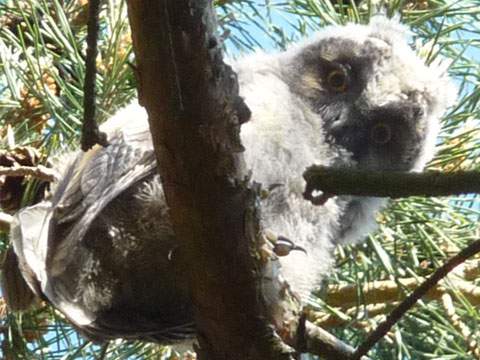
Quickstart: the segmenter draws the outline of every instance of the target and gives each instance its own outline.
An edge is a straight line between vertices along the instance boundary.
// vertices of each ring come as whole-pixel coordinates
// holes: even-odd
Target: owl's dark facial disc
[[[389,124],[381,121],[372,127],[372,128],[370,132],[370,137],[373,143],[379,145],[384,145],[388,143],[392,138],[392,130]]]
[[[334,143],[348,150],[360,168],[375,170],[409,170],[414,166],[414,162],[419,156],[426,133],[422,120],[424,114],[418,106],[409,102],[394,102],[381,107],[377,107],[370,110],[353,108],[344,119],[335,126],[325,129],[334,140]]]
[[[398,170],[407,171],[414,167],[414,161],[420,154],[426,133],[422,120],[423,114],[420,107],[410,102],[396,102],[368,111],[363,117],[362,122],[367,131],[359,132],[356,137],[354,134],[353,146],[350,145],[354,158],[358,163],[360,167],[375,170]]]

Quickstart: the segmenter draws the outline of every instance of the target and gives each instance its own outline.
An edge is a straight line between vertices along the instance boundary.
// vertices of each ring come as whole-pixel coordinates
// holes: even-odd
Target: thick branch
[[[185,270],[189,276],[200,345],[199,358],[204,359],[291,359],[293,351],[282,343],[265,320],[268,316],[257,281],[261,277],[260,269],[253,255],[256,248],[255,239],[259,232],[256,204],[256,191],[248,188],[241,171],[239,131],[240,124],[248,119],[250,113],[238,95],[238,86],[235,74],[222,60],[221,47],[214,35],[215,19],[211,2],[206,0],[191,1],[187,0],[139,1],[130,0],[127,4],[138,68],[140,101],[147,108],[158,163],[174,229],[180,245],[178,252],[185,257]]]
[[[365,284],[362,289],[362,297],[363,305],[381,303],[386,303],[399,300],[405,297],[404,294],[405,290],[415,290],[424,278],[407,278],[395,280],[375,281]],[[330,306],[345,308],[353,307],[358,304],[358,289],[356,285],[333,285],[328,288],[325,302]],[[480,288],[474,284],[463,280],[452,279],[451,282],[463,295],[468,301],[474,305],[480,305]],[[440,283],[429,289],[425,296],[429,300],[439,300],[444,293],[448,292],[447,287]]]
[[[367,170],[361,170],[350,168],[330,168],[322,166],[312,166],[306,170],[303,176],[307,182],[307,186],[304,196],[313,202],[321,203],[325,200],[324,196],[315,197],[312,193],[316,191],[321,191],[325,194],[334,195],[346,195],[388,197],[395,198],[413,196],[442,196],[472,193],[480,193],[480,171],[458,171],[450,173],[445,173],[434,171],[429,171],[422,173],[390,172],[375,172]]]
[[[374,281],[366,284],[361,288],[362,308],[363,312],[367,314],[369,318],[389,313],[391,309],[398,305],[398,301],[405,299],[407,296],[406,292],[415,290],[421,282],[426,280],[422,277],[416,278],[401,278],[394,281],[392,280]],[[351,323],[358,316],[362,316],[359,312],[358,289],[356,285],[332,285],[328,287],[324,300],[329,306],[337,308],[346,316],[342,317],[326,312],[316,312],[309,315],[309,319],[322,328],[329,328],[341,326],[346,323]],[[457,292],[472,305],[480,305],[480,287],[474,283],[466,280],[474,280],[473,275],[478,274],[479,269],[467,266],[463,270],[460,274],[455,270],[455,277],[449,276],[447,284],[442,280],[427,292],[423,298],[428,301],[437,300],[441,300],[444,296],[449,294],[453,289]],[[351,326],[366,327],[361,321],[360,323],[353,323]],[[473,262],[478,266],[478,261]]]

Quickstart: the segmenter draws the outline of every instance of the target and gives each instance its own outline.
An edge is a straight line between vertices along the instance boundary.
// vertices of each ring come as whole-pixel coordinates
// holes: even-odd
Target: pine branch
[[[413,196],[443,196],[473,193],[480,193],[480,171],[459,171],[448,173],[444,173],[436,171],[428,171],[423,173],[391,172],[378,172],[348,168],[330,168],[322,166],[312,166],[305,171],[303,176],[307,183],[304,197],[313,203],[320,205],[325,202],[325,195],[313,196],[314,192],[321,191],[329,196],[342,195],[385,197],[395,198]]]
[[[426,294],[431,289],[443,278],[457,266],[464,262],[470,257],[480,252],[480,240],[476,240],[449,260],[439,268],[417,288],[396,308],[388,315],[386,320],[379,325],[357,349],[350,359],[351,360],[360,360],[380,339],[384,337],[387,332],[402,318],[404,314],[414,306],[418,300]]]
[[[324,300],[327,305],[331,307],[338,308],[347,317],[341,317],[325,312],[316,312],[309,314],[309,319],[317,325],[326,328],[338,327],[348,323],[357,326],[352,322],[359,314],[359,291],[361,294],[362,308],[369,318],[389,313],[393,307],[397,306],[399,301],[406,298],[406,291],[414,291],[425,278],[421,277],[414,278],[399,278],[395,280],[372,281],[363,285],[359,290],[357,285],[332,285],[328,286]],[[471,282],[465,280],[474,280],[473,276],[479,272],[477,260],[474,264],[478,267],[465,267],[460,274],[455,268],[455,277],[449,277],[447,282],[441,281],[433,287],[425,294],[424,299],[430,301],[443,299],[441,298],[450,293],[452,288],[457,292],[473,306],[480,305],[480,287]],[[362,324],[359,324],[359,328],[366,327]]]
[[[363,304],[387,303],[404,298],[403,294],[405,290],[413,290],[417,288],[421,282],[426,280],[420,276],[419,278],[401,278],[394,280],[375,281],[364,284],[361,290]],[[359,290],[357,285],[335,285],[329,286],[324,300],[329,306],[345,308],[353,307],[358,304],[358,294]],[[461,280],[453,279],[449,279],[450,283],[463,294],[468,301],[475,305],[480,305],[480,288],[472,283]],[[425,295],[428,300],[438,300],[447,290],[446,285],[441,282],[430,289]]]

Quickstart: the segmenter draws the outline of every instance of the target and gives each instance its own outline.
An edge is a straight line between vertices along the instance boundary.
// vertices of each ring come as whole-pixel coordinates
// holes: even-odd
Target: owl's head
[[[441,116],[454,99],[456,92],[444,71],[437,65],[428,65],[408,46],[406,29],[396,21],[379,16],[372,18],[370,25],[351,25],[327,27],[311,39],[294,47],[284,55],[286,77],[293,91],[304,100],[312,111],[320,116],[327,140],[350,153],[353,163],[360,167],[375,170],[420,170],[432,156]]]

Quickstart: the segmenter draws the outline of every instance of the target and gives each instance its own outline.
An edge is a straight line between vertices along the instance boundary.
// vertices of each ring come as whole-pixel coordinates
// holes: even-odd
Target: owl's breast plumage
[[[244,155],[247,168],[252,171],[253,179],[267,186],[271,184],[289,182],[283,185],[293,186],[292,191],[301,193],[303,184],[302,174],[306,167],[314,163],[325,165],[329,165],[334,151],[324,138],[322,119],[318,114],[314,114],[301,99],[291,92],[290,87],[278,73],[261,69],[257,72],[248,72],[248,82],[243,79],[243,69],[239,69],[239,78],[241,94],[252,113],[251,120],[241,127],[241,139],[245,149]]]

